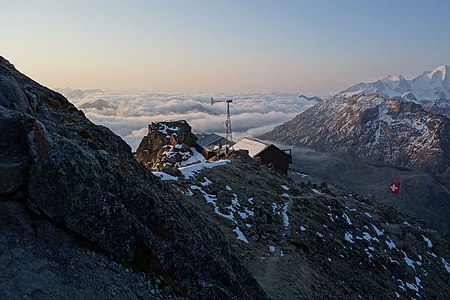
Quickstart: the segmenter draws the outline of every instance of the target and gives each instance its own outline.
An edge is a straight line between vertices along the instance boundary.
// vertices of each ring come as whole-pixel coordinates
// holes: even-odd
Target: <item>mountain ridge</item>
[[[308,146],[323,151],[354,151],[361,157],[367,158],[373,161],[408,167],[415,167],[443,173],[447,171],[450,166],[450,120],[443,116],[433,114],[422,109],[420,105],[397,98],[387,99],[376,94],[358,94],[347,98],[336,96],[318,104],[298,115],[293,119],[277,127],[272,131],[261,136],[261,138],[276,141],[287,144]]]
[[[416,99],[413,101],[419,103],[424,101],[441,100],[450,100],[450,79],[448,75],[449,71],[449,67],[445,64],[437,67],[430,71],[426,71],[410,80],[406,79],[401,75],[388,76],[382,79],[370,83],[361,82],[350,87],[338,93],[337,96],[350,96],[361,93],[375,93],[385,97],[393,97],[398,96],[402,97],[408,93],[412,94],[415,97],[410,97],[410,99]]]

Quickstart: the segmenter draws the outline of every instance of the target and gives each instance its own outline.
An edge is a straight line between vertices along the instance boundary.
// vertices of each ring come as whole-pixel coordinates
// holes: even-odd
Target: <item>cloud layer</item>
[[[147,92],[125,94],[111,93],[100,91],[92,91],[73,93],[65,91],[66,97],[79,108],[83,110],[88,118],[95,123],[106,126],[121,137],[135,150],[143,136],[147,134],[147,127],[150,122],[183,119],[187,120],[192,127],[193,133],[208,133],[213,132],[224,135],[225,130],[226,106],[223,102],[210,106],[210,94],[159,93]],[[297,93],[287,93],[276,92],[272,93],[220,94],[212,95],[216,100],[233,99],[231,106],[231,120],[234,140],[237,140],[245,136],[252,137],[259,135],[292,118],[316,103],[299,98]]]

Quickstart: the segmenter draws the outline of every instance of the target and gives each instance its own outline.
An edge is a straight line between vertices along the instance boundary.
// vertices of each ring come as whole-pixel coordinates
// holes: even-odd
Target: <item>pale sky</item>
[[[0,0],[0,53],[20,70],[39,82],[49,87],[96,88],[121,91],[142,90],[150,91],[217,92],[296,91],[314,94],[337,92],[360,81],[371,81],[399,72],[408,79],[442,64],[450,64],[450,1],[392,0],[369,1],[359,0],[270,1],[258,0],[224,1],[176,0],[154,1],[136,0],[122,1],[82,0],[72,1],[56,0],[24,1]]]

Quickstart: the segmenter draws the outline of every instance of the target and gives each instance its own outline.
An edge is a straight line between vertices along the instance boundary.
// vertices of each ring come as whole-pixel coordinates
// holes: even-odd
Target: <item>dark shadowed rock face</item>
[[[293,119],[277,127],[272,131],[263,135],[262,138],[281,142],[286,144],[305,145],[323,151],[345,152],[350,151],[363,158],[380,163],[385,163],[407,167],[417,167],[435,173],[443,173],[450,167],[450,120],[444,116],[432,114],[422,109],[420,105],[397,98],[387,99],[374,94],[359,94],[348,98],[336,97],[320,103],[300,114]]]
[[[0,199],[15,199],[25,201],[29,209],[50,219],[96,245],[115,257],[130,262],[136,268],[152,274],[158,274],[181,295],[193,297],[232,298],[264,297],[264,294],[253,278],[232,253],[217,228],[204,221],[180,194],[175,194],[138,163],[134,159],[129,146],[106,127],[95,125],[61,95],[42,86],[19,72],[7,60],[0,58]]]

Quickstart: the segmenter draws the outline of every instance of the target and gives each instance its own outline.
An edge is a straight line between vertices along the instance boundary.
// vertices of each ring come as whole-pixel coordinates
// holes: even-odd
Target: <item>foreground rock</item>
[[[98,247],[119,261],[130,264],[136,270],[141,270],[154,277],[159,276],[177,295],[195,298],[230,298],[235,299],[264,297],[264,293],[247,270],[230,250],[219,229],[212,224],[204,222],[204,218],[198,214],[194,205],[184,200],[182,195],[175,194],[135,160],[128,145],[105,127],[93,124],[61,95],[42,86],[20,73],[7,61],[0,57],[0,142],[1,184],[0,199],[21,201],[33,212],[52,221]],[[4,183],[3,178],[8,178],[8,174],[19,174],[19,179]]]
[[[29,213],[23,203],[8,201],[0,201],[0,210],[2,214],[0,224],[0,299],[178,299],[171,288],[163,283],[162,278],[152,278],[141,272],[136,272],[131,269],[111,260],[104,252],[46,219]]]

